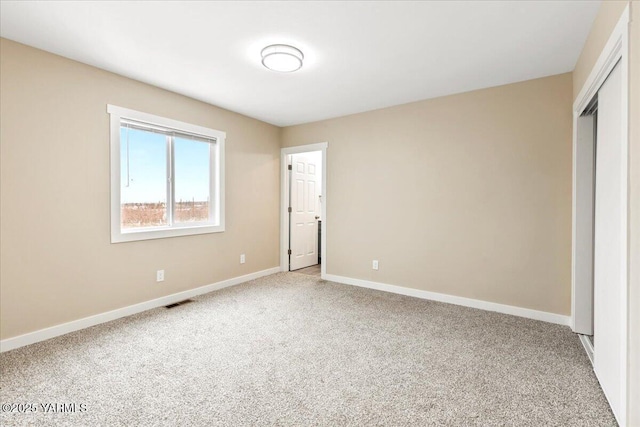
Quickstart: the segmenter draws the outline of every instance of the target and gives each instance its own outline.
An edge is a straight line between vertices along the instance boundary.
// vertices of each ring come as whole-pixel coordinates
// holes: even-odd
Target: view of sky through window
[[[175,201],[208,201],[210,194],[210,156],[209,152],[210,148],[210,143],[176,137],[174,140],[174,146],[175,158],[174,162],[175,178]]]
[[[167,136],[160,133],[122,126],[120,132],[121,142],[120,146],[122,227],[130,228],[167,225],[167,191],[168,187],[167,156]],[[174,196],[175,200],[174,215],[174,222],[208,221],[209,217],[210,181],[210,143],[177,136],[173,138],[174,158]]]
[[[167,180],[167,158],[166,139],[165,135],[141,130],[121,127],[121,203],[165,203],[167,194],[166,184]]]

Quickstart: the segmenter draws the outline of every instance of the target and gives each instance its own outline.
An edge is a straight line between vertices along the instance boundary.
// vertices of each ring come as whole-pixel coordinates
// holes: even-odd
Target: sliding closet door
[[[598,95],[595,201],[594,258],[594,370],[618,420],[623,415],[624,407],[622,388],[625,384],[624,353],[626,349],[624,309],[622,304],[626,290],[626,212],[627,206],[626,181],[626,146],[622,133],[622,92],[621,67],[617,65],[600,88]]]

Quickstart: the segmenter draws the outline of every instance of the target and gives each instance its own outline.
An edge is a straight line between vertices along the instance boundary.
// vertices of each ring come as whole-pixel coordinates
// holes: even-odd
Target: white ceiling
[[[559,1],[307,2],[135,2],[131,1],[83,2],[25,2],[3,1],[0,5],[0,34],[4,37],[182,94],[280,126],[310,122],[419,100],[572,71],[598,9],[600,1]],[[296,73],[280,74],[266,70],[260,63],[260,49],[272,43],[288,43],[300,48],[305,54],[304,67]]]

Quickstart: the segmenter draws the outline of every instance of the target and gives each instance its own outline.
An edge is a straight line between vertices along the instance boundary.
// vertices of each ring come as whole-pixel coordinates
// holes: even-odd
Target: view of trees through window
[[[166,203],[122,203],[122,224],[123,228],[151,227],[158,226],[162,226],[167,224],[166,211]],[[175,204],[175,222],[181,223],[186,222],[201,222],[208,221],[209,217],[209,201],[177,201]]]

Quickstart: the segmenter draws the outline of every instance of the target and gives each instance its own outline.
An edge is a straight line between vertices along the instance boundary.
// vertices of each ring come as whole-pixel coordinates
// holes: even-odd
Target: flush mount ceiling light
[[[302,67],[304,56],[300,50],[290,45],[278,44],[266,46],[261,52],[262,63],[265,67],[273,71],[284,72],[291,72],[296,71]]]

